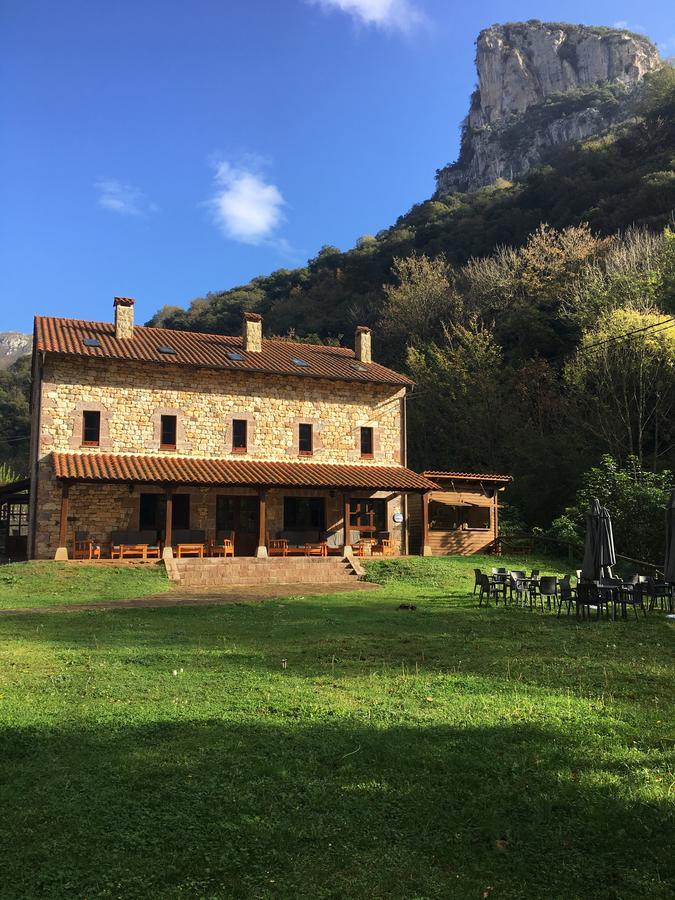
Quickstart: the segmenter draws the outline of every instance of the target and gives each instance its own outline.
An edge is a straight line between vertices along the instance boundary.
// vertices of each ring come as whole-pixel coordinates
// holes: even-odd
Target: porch
[[[57,536],[51,558],[117,559],[266,557],[303,558],[373,554],[398,555],[407,551],[406,510],[410,493],[426,498],[433,483],[404,467],[347,466],[306,463],[264,463],[244,461],[54,453],[52,457],[54,483],[59,499]],[[47,528],[42,523],[43,543]]]

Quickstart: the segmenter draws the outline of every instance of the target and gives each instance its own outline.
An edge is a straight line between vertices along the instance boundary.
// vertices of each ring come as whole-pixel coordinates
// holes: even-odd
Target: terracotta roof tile
[[[425,470],[422,475],[430,479],[452,479],[468,481],[495,481],[509,483],[513,481],[513,477],[509,475],[460,472],[447,471]]]
[[[67,453],[53,452],[52,459],[56,478],[95,482],[125,482],[231,486],[275,486],[279,487],[357,489],[404,491],[428,491],[437,486],[426,478],[402,466],[338,465],[334,464],[270,462],[263,461],[87,453]]]
[[[124,360],[193,367],[223,369],[359,382],[411,386],[413,381],[404,376],[376,363],[363,363],[355,359],[354,352],[349,348],[326,346],[279,340],[263,340],[261,352],[244,352],[242,337],[135,326],[133,338],[117,339],[113,323],[90,322],[72,319],[38,316],[35,320],[35,345],[37,350],[86,358]],[[85,346],[85,339],[96,339],[100,346]],[[169,346],[175,353],[161,353],[158,348]],[[302,360],[306,365],[296,364],[295,359]]]

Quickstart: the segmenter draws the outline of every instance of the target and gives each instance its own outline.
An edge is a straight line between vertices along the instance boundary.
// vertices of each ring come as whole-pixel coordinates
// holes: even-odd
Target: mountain
[[[629,117],[634,109],[637,88],[645,74],[661,66],[658,50],[646,37],[619,29],[533,21],[493,26],[479,33],[476,46],[478,85],[471,98],[470,109],[462,127],[462,142],[458,161],[438,171],[436,197],[441,198],[458,191],[473,191],[502,178],[511,181],[544,162],[550,148],[598,135]]]
[[[6,369],[20,357],[31,352],[32,346],[32,335],[15,332],[0,332],[0,369]]]

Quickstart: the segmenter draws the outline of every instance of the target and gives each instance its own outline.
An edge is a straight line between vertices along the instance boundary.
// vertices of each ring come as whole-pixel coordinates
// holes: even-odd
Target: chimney
[[[262,315],[251,312],[245,312],[243,316],[243,350],[256,353],[262,351]]]
[[[134,332],[134,299],[122,297],[114,297],[115,321],[115,337],[118,339],[128,339],[133,338]]]
[[[371,340],[371,329],[365,326],[357,326],[355,334],[355,354],[357,359],[364,363],[372,363]]]

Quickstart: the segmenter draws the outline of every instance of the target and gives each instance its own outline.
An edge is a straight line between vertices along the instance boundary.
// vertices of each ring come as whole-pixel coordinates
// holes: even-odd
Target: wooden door
[[[219,495],[217,499],[216,512],[216,533],[234,531],[235,537],[235,556],[254,556],[258,545],[259,501],[256,496],[238,495]]]

